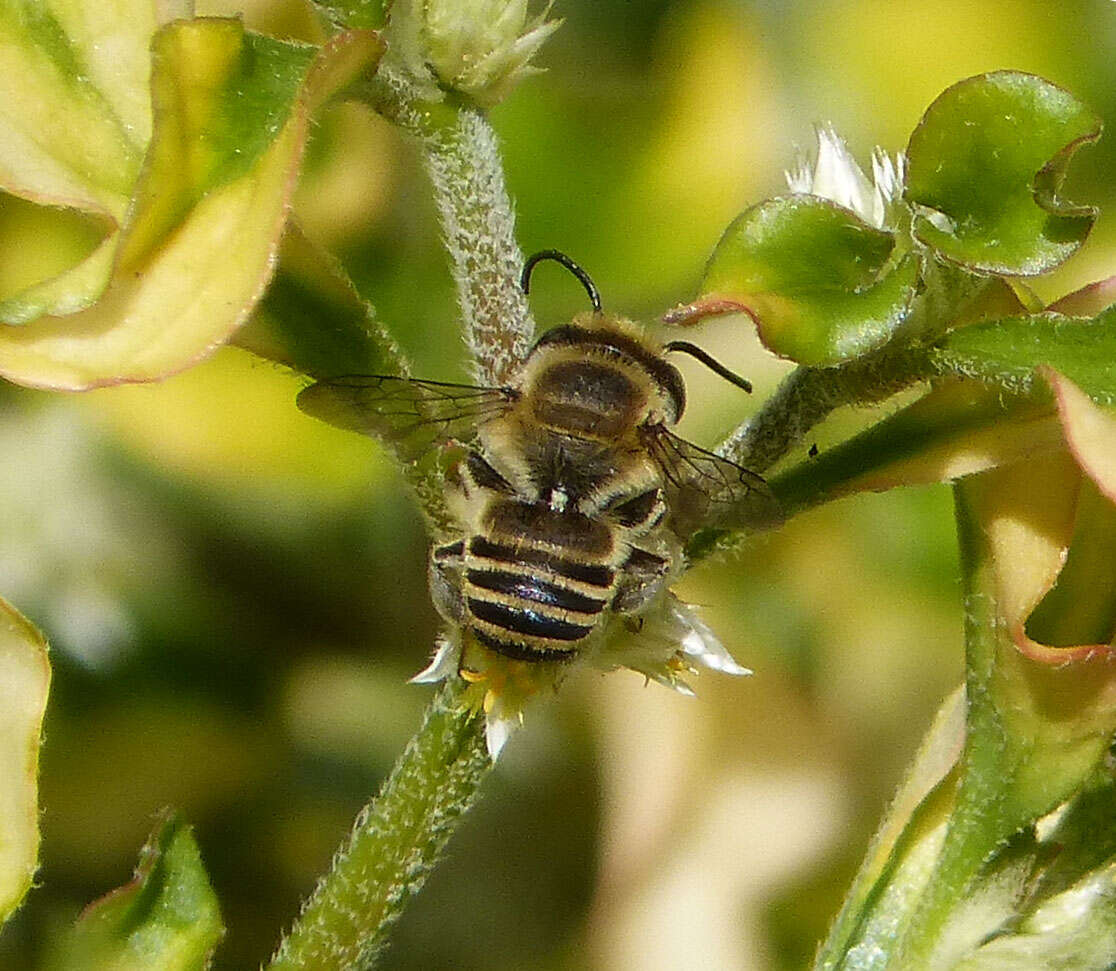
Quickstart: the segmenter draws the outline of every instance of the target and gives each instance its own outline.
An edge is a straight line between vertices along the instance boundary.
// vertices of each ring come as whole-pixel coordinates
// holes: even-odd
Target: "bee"
[[[428,451],[461,442],[464,454],[446,477],[446,502],[460,529],[432,547],[429,573],[433,601],[444,618],[465,628],[483,647],[513,660],[564,663],[583,650],[611,614],[636,616],[673,582],[682,567],[682,542],[699,525],[750,527],[774,525],[781,517],[777,501],[761,476],[677,436],[672,430],[683,414],[687,395],[680,371],[666,359],[670,352],[687,352],[747,391],[749,385],[689,342],[675,340],[660,346],[642,335],[633,323],[602,311],[599,294],[585,271],[564,254],[549,249],[531,257],[524,266],[521,288],[528,293],[532,268],[542,259],[554,259],[572,272],[585,287],[594,309],[543,333],[505,387],[483,387],[378,375],[354,375],[319,381],[300,392],[297,405],[306,413],[335,425],[389,440],[403,460],[418,460]]]

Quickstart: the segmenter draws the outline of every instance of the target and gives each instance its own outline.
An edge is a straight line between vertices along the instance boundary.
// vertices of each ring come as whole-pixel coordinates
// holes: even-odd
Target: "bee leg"
[[[462,589],[464,558],[464,539],[434,548],[431,553],[428,574],[432,600],[440,615],[448,621],[459,623],[465,618],[465,604]]]
[[[621,578],[611,608],[621,614],[637,612],[651,602],[672,580],[671,560],[635,547],[634,546],[620,571]]]
[[[446,504],[452,515],[462,523],[472,523],[482,512],[493,493],[504,495],[514,494],[514,490],[505,478],[476,450],[470,450],[446,473]]]

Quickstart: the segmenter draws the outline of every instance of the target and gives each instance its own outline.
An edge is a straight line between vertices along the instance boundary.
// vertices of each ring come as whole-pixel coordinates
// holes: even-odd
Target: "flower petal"
[[[818,152],[811,184],[810,193],[832,201],[845,208],[850,209],[867,222],[878,227],[880,223],[875,222],[874,190],[848,149],[846,142],[829,125],[817,129]]]
[[[681,650],[686,656],[694,659],[709,669],[730,675],[741,676],[751,675],[753,671],[738,664],[714,633],[699,617],[694,607],[674,599],[671,605],[672,613],[682,627],[690,629],[681,637]]]
[[[514,716],[505,716],[495,711],[486,713],[486,744],[491,759],[495,762],[512,733],[520,724],[519,718]]]
[[[457,676],[460,659],[460,644],[446,635],[441,635],[438,639],[435,653],[429,665],[410,679],[410,683],[420,684],[441,682]]]

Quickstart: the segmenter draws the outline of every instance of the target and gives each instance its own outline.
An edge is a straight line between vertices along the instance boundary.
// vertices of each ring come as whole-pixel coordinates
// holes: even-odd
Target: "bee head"
[[[525,263],[520,283],[525,294],[529,292],[531,275],[535,265],[544,260],[553,260],[568,269],[583,285],[593,308],[592,313],[579,314],[571,323],[553,328],[542,335],[533,348],[530,357],[537,357],[540,351],[568,348],[589,359],[596,358],[617,362],[625,369],[633,369],[644,374],[651,384],[651,397],[658,399],[659,404],[652,407],[652,420],[673,424],[679,420],[685,407],[685,388],[680,372],[665,360],[661,351],[644,339],[635,324],[623,318],[603,312],[599,292],[588,273],[568,256],[556,250],[545,250],[531,256]]]

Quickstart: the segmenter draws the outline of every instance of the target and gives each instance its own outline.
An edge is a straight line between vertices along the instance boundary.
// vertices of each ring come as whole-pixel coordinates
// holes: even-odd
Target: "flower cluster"
[[[607,672],[626,667],[690,697],[694,692],[683,676],[698,674],[699,666],[731,675],[747,675],[753,672],[737,663],[693,607],[667,593],[636,619],[613,617],[594,643],[579,654],[577,661]],[[513,730],[522,723],[526,706],[542,688],[556,688],[570,667],[565,664],[516,661],[487,650],[465,632],[453,630],[442,635],[430,665],[411,680],[416,683],[435,683],[460,675],[470,686],[466,693],[467,703],[485,714],[487,745],[493,760],[497,757]]]
[[[529,63],[544,42],[560,26],[561,20],[546,20],[551,4],[535,17],[529,17],[527,0],[423,0],[421,7],[421,26],[424,54],[443,85],[466,94],[481,106],[490,106],[499,102],[524,78],[540,71]]]
[[[896,205],[902,196],[906,167],[905,156],[901,153],[893,158],[881,148],[875,148],[872,155],[872,181],[868,179],[851,154],[845,141],[831,126],[821,126],[816,129],[817,152],[813,160],[802,153],[793,169],[785,174],[790,192],[816,195],[830,200],[853,211],[867,223],[879,229],[893,228]]]

